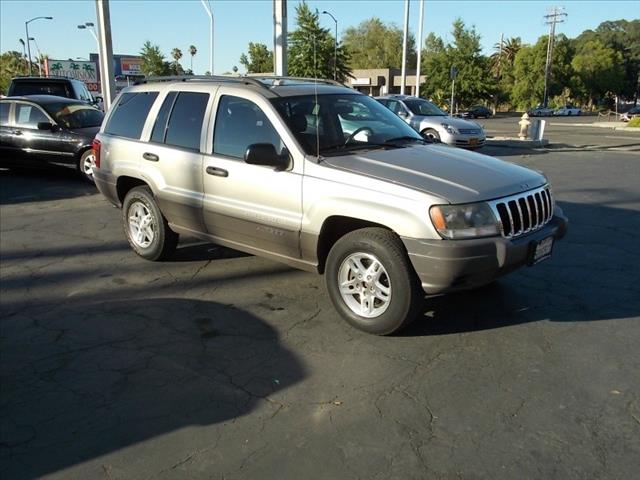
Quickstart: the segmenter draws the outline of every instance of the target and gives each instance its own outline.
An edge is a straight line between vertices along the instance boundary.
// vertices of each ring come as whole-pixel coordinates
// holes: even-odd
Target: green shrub
[[[627,125],[630,127],[633,127],[640,128],[640,117],[637,117],[630,120]]]

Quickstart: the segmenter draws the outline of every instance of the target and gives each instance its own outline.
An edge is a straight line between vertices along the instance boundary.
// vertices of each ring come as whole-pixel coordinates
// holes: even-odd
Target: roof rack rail
[[[242,76],[207,75],[184,75],[180,76],[154,76],[134,82],[134,85],[138,85],[150,83],[180,81],[186,82],[195,81],[200,81],[239,83],[250,84],[264,88],[268,88],[267,85],[252,77]]]
[[[287,76],[265,75],[266,76],[258,75],[243,78],[255,78],[261,80],[273,80],[274,82],[280,80],[290,80],[303,82],[308,83],[314,83],[314,81],[318,83],[327,84],[338,86],[345,87],[345,85],[337,81],[329,79],[319,79],[300,77],[291,76]]]

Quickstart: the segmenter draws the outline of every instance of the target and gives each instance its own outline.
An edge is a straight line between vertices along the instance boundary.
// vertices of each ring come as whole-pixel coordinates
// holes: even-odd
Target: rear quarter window
[[[122,94],[111,115],[104,131],[107,134],[134,139],[139,139],[141,135],[148,114],[154,102],[158,95],[158,92],[151,91],[149,92],[134,92]]]
[[[9,113],[10,107],[10,103],[8,102],[2,102],[4,103],[0,103],[0,126],[4,126],[8,125]]]

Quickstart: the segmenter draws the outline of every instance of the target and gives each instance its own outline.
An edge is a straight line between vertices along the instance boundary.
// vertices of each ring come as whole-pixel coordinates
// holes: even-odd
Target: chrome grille
[[[482,132],[481,131],[480,129],[459,129],[459,133],[461,134],[474,135],[478,135]]]
[[[554,201],[548,186],[545,186],[540,188],[516,195],[496,200],[489,203],[495,214],[500,219],[502,235],[506,238],[515,238],[540,229],[552,219],[554,208]]]

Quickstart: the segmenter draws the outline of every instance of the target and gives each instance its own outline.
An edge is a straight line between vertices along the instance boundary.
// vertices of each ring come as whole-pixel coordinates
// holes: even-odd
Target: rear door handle
[[[152,153],[146,152],[143,154],[143,158],[146,160],[155,162],[159,161],[159,159],[158,155]]]
[[[208,174],[221,177],[228,177],[228,171],[224,169],[211,166],[208,166],[206,169],[207,174]]]

